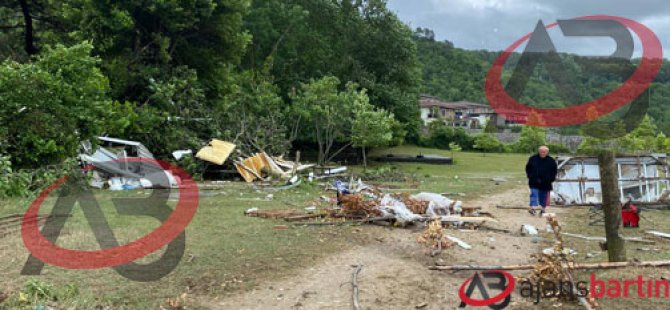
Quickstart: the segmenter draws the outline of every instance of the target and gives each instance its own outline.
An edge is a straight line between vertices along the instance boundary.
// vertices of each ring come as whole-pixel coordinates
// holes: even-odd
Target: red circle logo
[[[122,246],[94,251],[73,250],[62,248],[47,240],[40,231],[36,221],[32,220],[37,217],[41,206],[49,194],[68,180],[67,176],[61,178],[42,192],[31,204],[24,216],[21,230],[23,242],[31,254],[43,262],[56,266],[71,269],[97,269],[122,265],[139,259],[160,249],[176,238],[183,232],[194,216],[198,207],[198,188],[196,183],[188,173],[179,167],[163,161],[143,158],[129,158],[124,161],[139,161],[152,163],[172,172],[179,184],[179,199],[175,209],[161,226],[146,236]],[[90,166],[84,170],[91,170]]]
[[[503,67],[511,55],[521,44],[530,39],[532,32],[526,35],[509,46],[494,62],[487,75],[485,86],[485,95],[491,107],[499,114],[511,120],[515,120],[519,123],[533,126],[548,127],[557,127],[583,124],[609,114],[629,104],[643,93],[653,81],[661,69],[663,53],[661,44],[658,38],[649,28],[635,21],[621,17],[602,15],[577,17],[578,20],[613,20],[622,24],[634,32],[639,38],[643,47],[643,53],[640,65],[632,75],[621,85],[611,92],[595,100],[577,105],[559,109],[539,108],[526,106],[510,96],[504,89],[501,79],[503,71]],[[554,27],[558,24],[554,23],[546,26],[546,30]]]
[[[469,285],[471,281],[475,278],[475,275],[467,279],[461,286],[458,293],[461,301],[468,305],[475,306],[488,306],[502,302],[504,300],[512,293],[515,286],[515,281],[514,277],[510,274],[503,271],[494,270],[492,271],[487,271],[487,273],[503,275],[506,280],[507,285],[503,291],[496,296],[481,300],[472,298],[466,293],[466,289]]]

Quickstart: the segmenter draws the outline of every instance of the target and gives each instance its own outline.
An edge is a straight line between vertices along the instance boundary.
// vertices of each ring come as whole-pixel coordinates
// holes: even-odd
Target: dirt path
[[[328,258],[318,265],[303,267],[298,276],[268,282],[249,292],[203,303],[204,308],[218,309],[352,309],[351,277],[354,265],[364,265],[359,275],[360,301],[363,309],[456,309],[460,301],[457,295],[458,287],[473,273],[469,272],[452,273],[432,271],[425,268],[440,260],[446,264],[517,264],[530,262],[529,255],[540,250],[540,245],[531,242],[530,237],[489,231],[475,231],[467,232],[449,229],[448,233],[469,243],[474,248],[468,251],[458,247],[451,248],[436,258],[428,256],[425,248],[416,243],[417,231],[369,226],[364,226],[363,230],[378,240],[368,245],[351,248]],[[531,224],[542,230],[545,226],[545,221],[538,217],[531,217],[525,210],[498,210],[495,205],[524,206],[528,189],[520,188],[467,202],[466,205],[479,206],[495,215],[500,222],[491,226],[518,232],[522,224]],[[525,308],[520,298],[515,298],[508,309]]]

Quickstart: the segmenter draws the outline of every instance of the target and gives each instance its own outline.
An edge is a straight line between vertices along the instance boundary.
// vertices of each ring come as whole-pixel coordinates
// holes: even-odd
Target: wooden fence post
[[[622,212],[618,186],[618,178],[616,170],[614,151],[604,150],[599,153],[599,166],[602,194],[603,209],[605,217],[605,227],[609,262],[622,262],[626,261],[625,240],[620,236],[619,231],[621,224],[621,212]]]

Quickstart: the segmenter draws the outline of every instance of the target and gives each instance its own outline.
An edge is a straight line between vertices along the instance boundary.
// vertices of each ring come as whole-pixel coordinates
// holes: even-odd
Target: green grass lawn
[[[489,193],[509,188],[526,182],[525,173],[525,166],[528,155],[520,154],[492,154],[461,152],[453,152],[454,165],[432,165],[408,163],[397,163],[392,165],[408,173],[414,173],[422,181],[418,190],[442,193],[464,193],[469,196],[475,196],[482,193]],[[386,154],[405,155],[432,154],[452,157],[452,151],[422,148],[414,146],[400,146],[392,148],[375,150],[369,156],[385,156]],[[503,177],[509,181],[497,185],[490,180],[494,177]],[[383,164],[372,162],[372,168]]]
[[[366,243],[368,238],[349,227],[302,227],[298,229],[274,229],[275,225],[286,225],[285,221],[245,217],[242,212],[253,207],[265,209],[306,207],[305,202],[318,199],[322,195],[332,196],[333,193],[324,193],[317,184],[304,184],[294,189],[277,192],[258,191],[246,183],[225,183],[219,195],[202,197],[196,216],[187,229],[186,250],[183,260],[170,275],[156,282],[143,283],[127,280],[110,268],[98,270],[68,270],[46,265],[41,276],[21,276],[20,271],[28,256],[19,234],[0,239],[0,290],[10,294],[10,299],[0,304],[0,308],[19,308],[32,309],[37,305],[56,305],[61,308],[91,309],[98,307],[113,309],[155,309],[165,304],[167,298],[174,298],[186,292],[200,296],[216,297],[252,288],[267,279],[290,276],[305,266],[316,264],[321,258],[352,245]],[[455,165],[396,164],[397,169],[416,176],[418,187],[410,190],[467,194],[462,200],[475,199],[479,194],[503,190],[524,181],[523,167],[527,156],[514,154],[495,154],[455,153]],[[124,243],[141,237],[155,229],[160,223],[154,219],[119,216],[109,200],[114,197],[146,197],[150,191],[113,192],[97,191],[96,196],[119,242]],[[98,246],[81,210],[76,206],[73,216],[69,219],[57,244],[69,248],[94,250]],[[0,201],[0,216],[24,213],[30,200],[26,199],[11,199]],[[410,154],[417,153],[451,155],[448,151],[434,150],[405,146],[377,152],[383,153]],[[40,290],[52,297],[37,300],[28,295],[28,301],[21,301],[19,291],[30,293]],[[489,179],[496,176],[508,178],[508,182],[497,185]],[[147,262],[161,254],[155,253],[137,262]],[[50,211],[48,202],[41,213],[46,214]],[[356,174],[361,171],[361,167],[351,167]],[[265,200],[268,194],[274,194],[273,200]],[[59,301],[47,301],[56,297]]]

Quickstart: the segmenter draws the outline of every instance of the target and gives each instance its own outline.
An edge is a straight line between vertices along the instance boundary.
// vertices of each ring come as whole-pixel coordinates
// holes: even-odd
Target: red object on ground
[[[633,204],[629,204],[628,208],[622,210],[622,214],[623,226],[626,227],[632,227],[636,228],[639,227],[639,222],[640,218],[636,208]]]

